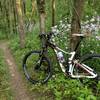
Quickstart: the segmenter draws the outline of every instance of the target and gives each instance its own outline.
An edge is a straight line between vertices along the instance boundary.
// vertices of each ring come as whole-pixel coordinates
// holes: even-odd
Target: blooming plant
[[[57,45],[58,43],[58,47],[59,46],[65,50],[68,49],[69,40],[70,34],[69,35],[71,28],[71,22],[67,20],[69,19],[66,18],[60,21],[59,22],[58,24],[51,28],[53,33],[54,33],[54,37],[53,37],[56,43]],[[90,39],[96,38],[94,39],[100,40],[100,16],[93,16],[90,20],[84,21],[82,21],[81,26],[81,33],[83,34],[87,33],[85,34],[90,35],[93,37]],[[86,17],[88,17],[87,15]]]

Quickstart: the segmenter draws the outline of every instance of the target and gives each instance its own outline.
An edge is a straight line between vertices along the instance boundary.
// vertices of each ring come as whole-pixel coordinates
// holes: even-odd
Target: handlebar
[[[72,36],[76,36],[83,37],[86,35],[84,34],[72,34]]]
[[[82,38],[87,37],[88,37],[92,34],[88,33],[82,33],[78,34],[80,33],[76,33],[71,35],[74,37],[75,36],[80,37],[84,37]]]
[[[40,39],[50,40],[49,39],[51,38],[54,33],[52,32],[47,32],[49,33],[39,34]]]

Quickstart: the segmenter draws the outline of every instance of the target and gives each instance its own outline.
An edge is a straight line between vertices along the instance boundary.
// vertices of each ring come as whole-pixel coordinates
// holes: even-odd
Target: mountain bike
[[[42,48],[41,50],[37,50],[31,51],[25,55],[24,59],[23,60],[23,67],[24,73],[26,77],[30,82],[34,84],[39,83],[45,83],[49,80],[52,75],[52,69],[50,60],[48,56],[48,47],[52,48],[56,55],[57,59],[58,62],[60,66],[62,71],[64,74],[65,75],[71,78],[83,80],[86,79],[94,79],[99,80],[100,78],[99,74],[100,72],[100,54],[88,54],[84,55],[81,57],[80,58],[76,57],[77,51],[78,48],[81,42],[85,36],[84,34],[73,34],[73,36],[79,36],[81,38],[77,44],[75,48],[76,49],[71,52],[67,52],[58,47],[55,43],[55,40],[52,38],[56,35],[55,34],[54,32],[51,32],[47,34],[41,34],[40,37],[42,41]],[[69,57],[67,59],[63,56],[65,55]]]

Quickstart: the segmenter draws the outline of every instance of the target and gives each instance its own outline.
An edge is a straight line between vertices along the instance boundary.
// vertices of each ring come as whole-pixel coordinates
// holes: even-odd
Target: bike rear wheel
[[[41,51],[32,51],[27,54],[25,56],[23,60],[23,67],[24,73],[26,77],[30,82],[34,84],[37,83],[46,83],[50,77],[51,75],[51,67],[50,62],[48,58],[44,56],[42,56],[44,57],[40,56]]]
[[[100,79],[100,54],[89,54],[87,55],[86,55],[82,57],[81,58],[79,61],[79,62],[82,66],[83,64],[93,69],[93,73],[97,74],[97,77],[93,78],[84,78],[86,77],[78,79],[83,83],[87,83],[88,81],[88,83],[92,81],[91,80],[95,82],[98,82]],[[82,73],[84,75],[88,74],[83,70],[80,68],[76,66],[78,65],[75,66],[76,70],[75,70],[78,76],[79,73]]]

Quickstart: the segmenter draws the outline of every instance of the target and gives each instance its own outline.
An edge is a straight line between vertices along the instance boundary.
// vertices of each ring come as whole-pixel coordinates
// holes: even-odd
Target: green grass
[[[88,87],[88,84],[85,86],[81,84],[79,80],[74,80],[64,76],[59,67],[59,66],[56,61],[56,58],[52,50],[49,50],[49,57],[51,61],[52,64],[53,74],[52,78],[49,80],[47,84],[41,85],[33,85],[28,82],[29,81],[24,81],[27,83],[28,87],[28,92],[29,90],[32,95],[36,94],[39,99],[42,100],[78,100],[99,100],[100,98],[100,84],[99,82],[97,90],[95,93],[93,92],[91,87]],[[19,40],[18,36],[12,37],[14,38],[10,40],[10,47],[12,51],[12,55],[13,54],[18,65],[19,71],[21,71],[23,76],[23,79],[26,80],[23,73],[22,64],[23,58],[27,52],[34,50],[39,50],[41,42],[40,41],[38,37],[39,29],[38,21],[34,26],[33,33],[27,33],[26,40],[26,44],[24,49],[20,49]],[[94,53],[95,52],[100,53],[100,46],[98,46],[100,43],[100,41],[97,40],[92,37],[93,39],[88,38],[82,42],[84,49],[81,49],[81,53],[84,54],[89,53],[92,49]],[[63,6],[63,4],[64,2],[58,0],[59,2],[57,2],[56,7],[57,7],[56,12],[56,21],[60,20],[61,19],[67,15],[69,15],[65,17],[71,16],[70,15],[69,13],[71,8],[68,9],[67,8],[70,2],[66,3],[68,4]],[[49,30],[51,26],[51,11],[50,7],[51,3],[49,0],[48,3],[46,5],[47,8],[46,9],[47,13],[46,11],[47,16],[46,21],[46,30]],[[57,40],[58,45],[64,49],[65,50],[67,50],[63,47],[65,47],[64,43],[68,44],[68,40],[69,38],[62,39],[64,37],[66,37],[66,33],[65,32],[65,36],[59,36]],[[65,14],[64,9],[66,9],[68,10]],[[58,9],[58,8],[62,8],[63,9]],[[61,41],[59,42],[59,40],[61,40],[63,41]],[[59,39],[59,37],[62,38],[60,39]],[[62,3],[59,3],[60,1]],[[59,5],[60,4],[62,5]]]
[[[6,34],[2,34],[4,33],[0,31],[0,40],[5,39],[7,38]]]
[[[28,85],[28,89],[34,96],[34,93],[36,93],[40,95],[40,100],[62,100],[100,100],[100,83],[98,84],[98,88],[96,92],[97,93],[93,93],[91,88],[89,88],[87,84],[87,86],[82,85],[78,80],[74,80],[66,78],[65,77],[61,71],[61,70],[56,62],[56,60],[55,56],[52,51],[51,49],[49,52],[49,57],[52,63],[53,75],[53,76],[46,85],[33,85],[26,81]],[[34,14],[31,19],[31,9],[30,5],[31,5],[30,1],[25,1],[27,2],[26,5],[27,11],[26,16],[32,20],[34,19],[36,22],[36,23],[33,30],[35,32],[33,33],[28,33],[28,35],[26,37],[26,45],[24,49],[20,49],[19,40],[18,36],[16,36],[11,39],[10,40],[10,47],[17,63],[18,65],[19,71],[21,71],[24,79],[26,80],[23,73],[22,64],[23,58],[27,52],[31,51],[32,50],[36,50],[40,48],[40,43],[37,32],[38,34],[39,30],[38,25],[37,19],[38,21],[37,12],[36,10]],[[72,4],[71,6],[70,0],[57,0],[56,3],[56,23],[66,17],[69,19],[71,18],[72,14],[71,10],[73,9]],[[83,43],[84,49],[81,49],[81,53],[84,54],[85,54],[91,51],[91,52],[95,52],[100,53],[100,41],[93,39],[92,40],[88,38],[87,41],[83,41]],[[4,78],[6,71],[4,63],[0,64],[0,74],[1,72],[0,79],[0,89],[4,87],[9,87],[8,82],[6,85],[7,78],[8,77]],[[49,30],[51,26],[51,1],[49,0],[46,3],[46,30]],[[88,0],[86,3],[85,10],[83,20],[85,20],[85,16],[89,14],[89,18],[94,15],[94,10],[92,10],[93,7],[87,3],[88,1],[92,4],[93,3],[89,0]],[[9,33],[7,35],[7,32],[3,29],[4,30],[5,32],[4,34],[0,33],[0,39],[4,39]],[[58,43],[64,50],[65,45],[64,44],[65,40],[63,40]],[[0,97],[2,98],[4,94],[4,97],[11,97],[10,96],[5,96],[7,92],[7,95],[9,90],[8,91],[4,92],[6,93],[0,92]],[[97,6],[95,10],[99,13],[99,6]],[[5,82],[4,84],[2,83],[2,86],[1,84],[1,79],[6,80],[2,82]],[[0,55],[0,62],[2,62],[2,59]],[[26,18],[25,20],[27,21],[28,19]],[[10,100],[12,99],[8,99],[6,100]],[[66,41],[68,39],[67,37]],[[99,2],[98,0],[97,3]],[[5,90],[7,89],[2,89]],[[58,40],[60,40],[59,38]],[[1,56],[1,52],[0,54]],[[1,66],[2,64],[2,68]],[[67,44],[67,41],[66,42]]]
[[[65,99],[72,100],[99,100],[100,98],[100,82],[98,83],[98,87],[96,91],[97,92],[93,92],[92,88],[87,86],[89,85],[88,84],[86,85],[81,84],[79,80],[76,80],[70,79],[67,77],[65,77],[61,71],[61,70],[56,62],[56,59],[52,51],[53,50],[49,50],[49,57],[52,63],[53,75],[52,77],[47,84],[41,85],[37,84],[39,85],[33,85],[28,82],[27,81],[28,87],[28,91],[34,95],[34,93],[39,94],[40,96],[40,98],[38,95],[39,100],[41,98],[41,100],[47,99],[50,100],[54,99],[55,100],[67,100]],[[28,52],[32,50],[36,50],[40,48],[40,42],[38,36],[38,35],[35,31],[35,33],[30,34],[26,36],[26,47],[24,49],[20,49],[19,42],[19,41],[18,37],[16,37],[10,40],[10,47],[15,58],[18,65],[19,69],[22,73],[23,76],[22,62],[23,58],[27,52]],[[87,46],[86,49],[88,53],[89,49],[91,50],[91,48]],[[91,44],[96,42],[97,41],[93,41],[92,43],[91,41]],[[41,94],[42,95],[42,99],[41,97]],[[96,51],[98,51],[97,49]]]
[[[3,54],[3,51],[0,50],[0,100],[13,100],[13,98],[11,88],[9,82],[10,84],[10,77],[7,65],[5,63],[4,58],[2,54]]]

